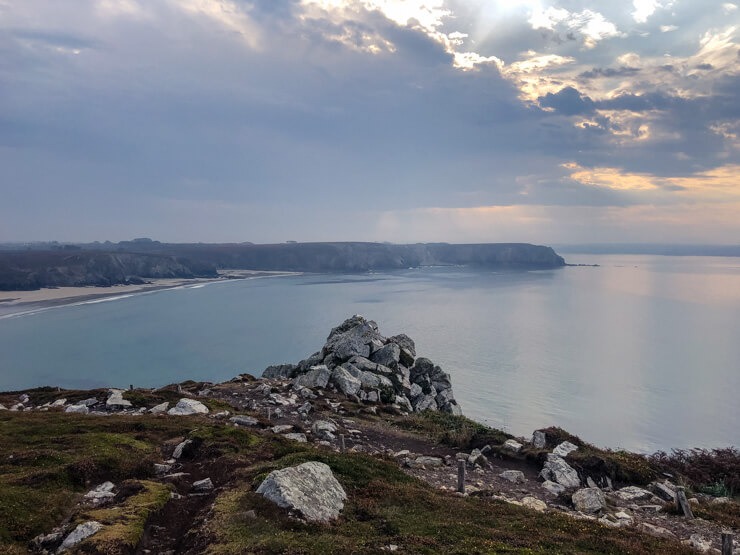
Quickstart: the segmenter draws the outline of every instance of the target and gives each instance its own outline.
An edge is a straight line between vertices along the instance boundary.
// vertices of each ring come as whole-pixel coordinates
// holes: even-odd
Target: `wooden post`
[[[182,394],[183,392],[182,388],[180,384],[177,384],[177,390],[178,394]]]
[[[339,438],[340,436],[341,453],[345,453],[346,451],[345,439],[345,435],[340,433]]]
[[[132,392],[134,389],[134,388],[133,384],[130,384],[130,388],[129,388]]]
[[[723,555],[733,555],[733,533],[730,531],[723,531],[721,535],[722,546],[721,553]]]
[[[680,486],[676,488],[676,496],[677,508],[682,511],[685,517],[693,520],[694,516],[689,503],[686,496],[684,487]]]
[[[458,462],[458,482],[457,491],[463,494],[465,493],[465,475],[466,463],[463,459]]]

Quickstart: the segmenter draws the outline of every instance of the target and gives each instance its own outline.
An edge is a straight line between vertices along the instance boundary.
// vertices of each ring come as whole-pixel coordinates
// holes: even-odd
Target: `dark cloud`
[[[597,68],[595,67],[588,71],[583,72],[578,75],[579,78],[584,79],[592,79],[602,77],[619,77],[632,76],[638,74],[641,70],[640,68],[624,66],[617,68]]]
[[[594,111],[595,105],[592,99],[587,96],[583,95],[576,89],[572,87],[566,87],[555,93],[548,93],[544,96],[538,98],[539,106],[546,108],[551,108],[564,115],[572,115],[589,114]]]

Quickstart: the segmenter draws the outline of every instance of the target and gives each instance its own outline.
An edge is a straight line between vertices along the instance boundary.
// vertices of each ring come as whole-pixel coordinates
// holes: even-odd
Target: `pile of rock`
[[[438,410],[454,414],[462,414],[453,394],[450,376],[428,359],[416,356],[414,340],[403,334],[387,338],[380,334],[377,324],[360,316],[354,316],[332,329],[322,349],[296,365],[288,364],[268,367],[262,374],[264,378],[279,379],[292,379],[294,388],[332,388],[350,398],[363,402],[395,404],[409,412],[420,412],[426,410]]]

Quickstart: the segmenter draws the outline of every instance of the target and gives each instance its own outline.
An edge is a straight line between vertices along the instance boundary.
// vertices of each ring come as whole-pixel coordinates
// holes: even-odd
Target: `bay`
[[[357,312],[377,321],[383,334],[406,333],[416,341],[418,354],[432,359],[452,375],[454,392],[467,416],[518,435],[528,435],[537,428],[556,424],[597,445],[648,452],[660,449],[740,445],[740,258],[570,255],[568,262],[601,265],[532,272],[495,272],[462,268],[429,268],[359,275],[309,275],[229,281],[44,310],[33,314],[0,319],[0,391],[53,384],[69,388],[120,386],[154,387],[187,379],[221,381],[245,371],[257,375],[269,364],[298,361],[321,347],[331,327]]]

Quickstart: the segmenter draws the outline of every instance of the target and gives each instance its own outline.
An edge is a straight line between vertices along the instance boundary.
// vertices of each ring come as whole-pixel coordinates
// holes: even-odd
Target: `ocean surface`
[[[535,429],[556,424],[597,445],[647,452],[674,448],[740,446],[740,258],[569,255],[568,263],[600,264],[596,267],[569,267],[548,271],[501,273],[455,268],[430,268],[358,275],[309,275],[229,281],[57,307],[30,314],[0,318],[0,391],[48,385],[76,388],[119,386],[153,387],[188,379],[222,381],[246,371],[257,375],[269,364],[298,361],[321,348],[331,328],[355,313],[377,321],[383,335],[406,333],[416,341],[418,355],[430,358],[451,374],[455,394],[466,416],[526,437]]]

